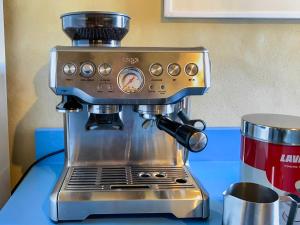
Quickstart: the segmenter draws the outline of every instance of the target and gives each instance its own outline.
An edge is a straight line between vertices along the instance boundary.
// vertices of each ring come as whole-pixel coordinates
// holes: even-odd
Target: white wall
[[[10,189],[10,184],[9,161],[8,137],[7,108],[7,104],[6,81],[5,57],[4,31],[3,10],[3,2],[4,1],[0,0],[0,209],[9,197]]]

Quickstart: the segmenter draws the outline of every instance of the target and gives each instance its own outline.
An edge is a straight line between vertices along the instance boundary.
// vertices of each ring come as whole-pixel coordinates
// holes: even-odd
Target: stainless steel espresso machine
[[[58,46],[52,49],[51,56],[50,87],[56,95],[62,96],[62,101],[57,106],[57,111],[64,112],[65,151],[65,162],[64,169],[50,197],[50,216],[53,221],[72,220],[82,220],[91,215],[145,213],[170,213],[179,218],[207,218],[209,214],[208,194],[191,173],[188,163],[188,151],[199,152],[204,149],[207,143],[207,137],[203,132],[206,124],[201,120],[189,120],[189,95],[203,95],[210,86],[210,63],[207,50],[201,47],[191,48],[164,48],[120,47],[120,41],[128,32],[130,18],[125,14],[101,12],[77,12],[66,14],[61,17],[64,32],[72,39],[73,47]]]

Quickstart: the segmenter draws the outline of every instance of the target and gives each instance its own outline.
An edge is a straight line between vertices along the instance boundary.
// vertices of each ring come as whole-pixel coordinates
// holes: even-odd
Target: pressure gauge
[[[143,88],[144,84],[144,76],[142,72],[142,71],[137,68],[133,67],[128,67],[121,70],[118,76],[118,85],[120,89],[124,92],[129,94],[138,92]]]

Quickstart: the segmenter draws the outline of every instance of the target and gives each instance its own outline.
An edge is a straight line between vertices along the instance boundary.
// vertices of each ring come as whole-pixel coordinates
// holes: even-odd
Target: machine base
[[[51,196],[50,215],[51,219],[55,221],[68,220],[84,220],[90,215],[113,214],[168,213],[172,214],[179,218],[207,218],[209,215],[209,204],[208,195],[202,187],[196,181],[191,175],[186,166],[182,167],[152,167],[125,166],[121,167],[70,167],[65,169]]]

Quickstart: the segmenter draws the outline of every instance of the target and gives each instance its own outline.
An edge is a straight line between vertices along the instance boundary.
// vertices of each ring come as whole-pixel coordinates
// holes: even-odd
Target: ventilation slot
[[[98,178],[99,172],[99,168],[74,168],[72,172],[72,174],[65,189],[68,190],[77,190],[75,191],[82,190],[100,190],[104,188],[100,185],[99,186]]]
[[[103,185],[120,184],[127,184],[128,178],[127,180],[127,176],[126,169],[124,168],[117,168],[111,167],[113,168],[102,168],[101,179],[101,184]]]

